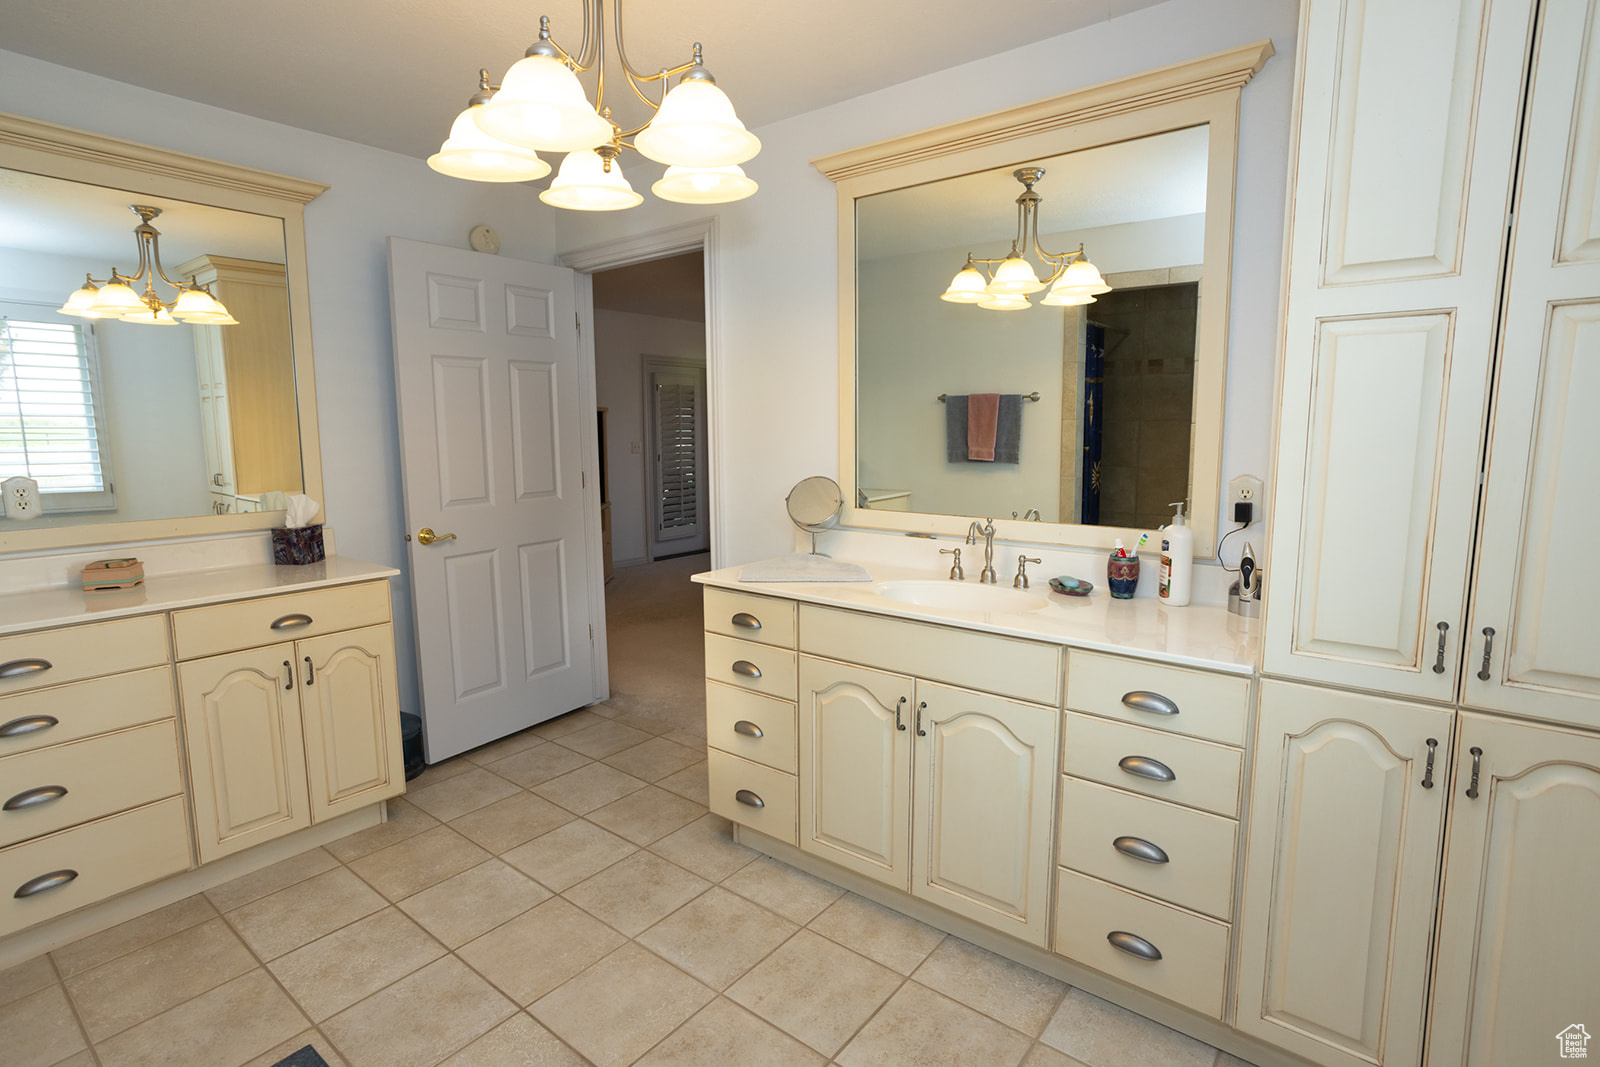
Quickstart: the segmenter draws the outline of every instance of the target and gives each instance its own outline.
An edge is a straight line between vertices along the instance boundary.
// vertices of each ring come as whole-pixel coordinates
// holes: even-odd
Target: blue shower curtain
[[[1086,324],[1083,396],[1083,458],[1080,478],[1081,494],[1081,524],[1095,524],[1099,522],[1100,500],[1100,482],[1099,475],[1102,451],[1103,391],[1105,327],[1091,322]]]

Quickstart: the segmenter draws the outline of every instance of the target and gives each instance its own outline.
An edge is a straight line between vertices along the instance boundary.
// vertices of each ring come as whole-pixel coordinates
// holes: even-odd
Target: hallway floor
[[[691,721],[701,670],[699,592],[682,578],[705,567],[704,556],[637,568],[608,586],[612,666],[620,700],[561,717],[428,769],[392,807],[389,821],[0,972],[0,1057],[8,1066],[264,1067],[309,1043],[334,1067],[482,1067],[883,1065],[1013,1067],[1241,1067],[1232,1056],[737,845],[726,821],[707,812],[703,724]],[[690,630],[691,640],[671,656],[637,646],[653,628]],[[682,697],[678,707],[638,682],[650,677]]]

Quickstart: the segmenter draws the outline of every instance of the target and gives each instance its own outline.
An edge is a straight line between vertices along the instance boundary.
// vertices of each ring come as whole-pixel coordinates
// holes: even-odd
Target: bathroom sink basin
[[[886,582],[874,588],[876,594],[898,602],[947,610],[1018,613],[1038,610],[1048,605],[1048,598],[1031,592],[1011,588],[942,580],[906,580]]]

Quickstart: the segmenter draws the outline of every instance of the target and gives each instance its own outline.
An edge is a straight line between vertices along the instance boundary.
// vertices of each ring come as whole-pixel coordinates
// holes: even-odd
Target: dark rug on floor
[[[328,1067],[327,1063],[311,1045],[307,1045],[278,1061],[273,1067]]]

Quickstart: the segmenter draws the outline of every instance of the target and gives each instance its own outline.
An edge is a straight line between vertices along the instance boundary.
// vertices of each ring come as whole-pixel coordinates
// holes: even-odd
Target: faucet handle
[[[1028,563],[1042,564],[1042,558],[1030,558],[1024,555],[1019,555],[1018,562],[1018,572],[1013,582],[1014,588],[1029,589],[1029,580],[1025,568]]]
[[[940,549],[940,554],[954,554],[953,565],[949,576],[950,580],[954,580],[959,581],[964,580],[964,573],[960,562],[961,552],[960,548],[955,548],[951,549]]]

